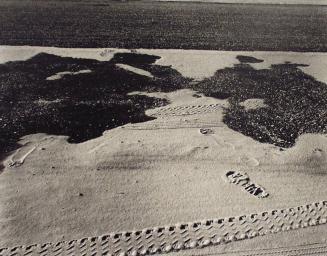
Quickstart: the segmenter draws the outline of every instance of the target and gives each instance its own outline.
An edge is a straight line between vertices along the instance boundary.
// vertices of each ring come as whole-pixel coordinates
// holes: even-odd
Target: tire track
[[[184,250],[229,243],[235,241],[254,238],[260,236],[319,225],[326,224],[327,220],[327,201],[322,201],[300,206],[284,209],[276,209],[264,212],[245,215],[241,216],[218,219],[211,219],[189,223],[184,223],[180,224],[149,228],[137,231],[133,231],[113,233],[96,237],[88,237],[76,240],[53,243],[38,244],[27,246],[19,246],[11,248],[4,248],[0,249],[0,256],[29,255],[106,255],[133,256],[155,254]],[[319,254],[323,255],[327,250],[326,245],[315,248],[302,249],[298,251],[293,255],[305,255],[310,252],[310,255]],[[244,256],[275,255],[284,255],[285,250],[279,250],[270,252],[239,254]]]
[[[209,104],[207,105],[181,105],[177,106],[165,107],[157,108],[152,110],[148,110],[147,114],[151,116],[157,117],[174,116],[183,116],[187,115],[204,114],[208,113],[221,112],[224,107],[227,105],[223,104]]]
[[[198,256],[210,256],[217,255],[240,256],[262,256],[264,255],[269,256],[267,255],[274,256],[285,256],[285,255],[289,256],[312,255],[320,255],[327,252],[327,243],[314,243],[316,244],[311,244],[295,246],[283,247],[272,248],[262,249],[257,249],[242,251],[243,250],[238,251],[234,251],[219,253],[208,253],[210,254],[203,253],[193,254],[191,255]]]

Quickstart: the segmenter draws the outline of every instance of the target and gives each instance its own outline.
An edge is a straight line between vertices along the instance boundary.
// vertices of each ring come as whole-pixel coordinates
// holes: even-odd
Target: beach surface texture
[[[326,200],[327,190],[327,53],[317,53],[180,50],[122,49],[70,49],[46,47],[0,46],[0,79],[2,83],[0,99],[0,121],[2,165],[0,177],[0,249],[0,255],[58,253],[77,255],[85,250],[110,255],[140,255],[169,252],[188,255],[289,255],[322,254],[327,252],[327,204]]]

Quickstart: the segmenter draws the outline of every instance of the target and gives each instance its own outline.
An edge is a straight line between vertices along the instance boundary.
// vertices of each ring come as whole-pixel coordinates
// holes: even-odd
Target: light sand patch
[[[290,52],[286,53],[279,53],[275,54],[272,52],[261,53],[255,52],[252,56],[256,57],[260,57],[264,59],[264,62],[260,63],[255,63],[251,64],[254,68],[259,69],[266,69],[273,65],[284,63],[287,61],[293,63],[309,65],[306,67],[299,67],[303,72],[313,77],[317,80],[327,84],[327,53],[294,53]]]
[[[288,61],[292,63],[305,64],[310,65],[307,67],[298,67],[304,72],[322,82],[327,83],[327,73],[325,72],[327,68],[327,53],[307,53],[285,52],[276,52],[256,51],[252,52],[242,51],[235,51],[231,52],[227,51],[216,51],[194,50],[147,50],[141,49],[140,52],[146,53],[156,54],[163,57],[156,62],[156,64],[170,66],[177,70],[184,76],[200,80],[213,75],[217,70],[225,68],[232,67],[240,62],[236,58],[238,55],[251,56],[255,58],[265,60],[261,63],[254,63],[248,64],[257,69],[265,69],[270,68],[271,65],[284,63]]]
[[[164,51],[160,52],[161,59],[156,62],[157,64],[166,66],[170,66],[180,72],[183,76],[193,78],[197,80],[201,80],[205,78],[213,75],[217,70],[226,68],[227,67],[232,67],[239,62],[235,57],[239,54],[236,52],[228,52],[206,51],[187,50],[183,51],[172,50],[170,51]]]
[[[296,146],[281,152],[280,151],[278,159],[276,162],[277,165],[285,167],[286,166],[291,166],[293,165],[299,168],[306,167],[306,173],[315,174],[322,174],[327,175],[327,135],[315,134],[304,134],[299,137],[297,141]]]
[[[265,104],[263,99],[248,99],[243,102],[239,104],[242,106],[243,106],[246,111],[253,110],[266,107],[267,105]]]
[[[23,46],[0,46],[0,63],[4,63],[10,61],[21,61],[26,60],[40,53],[45,53],[57,55],[63,57],[94,59],[100,61],[108,61],[113,57],[116,52],[130,52],[129,50],[119,49],[112,49],[100,48],[96,49],[78,48],[67,48],[45,47]]]
[[[86,69],[88,70],[81,70],[76,72],[72,72],[68,71],[60,72],[56,73],[56,74],[46,78],[46,80],[50,80],[48,81],[61,79],[65,76],[70,75],[72,76],[75,75],[91,73],[93,71]]]
[[[228,100],[221,100],[211,97],[206,97],[202,94],[196,94],[202,97],[193,97],[196,92],[190,89],[180,89],[182,90],[177,90],[173,92],[166,93],[162,92],[153,92],[149,93],[145,92],[140,92],[138,91],[127,94],[130,95],[142,95],[159,98],[166,99],[170,104],[166,106],[147,111],[146,113],[150,115],[153,112],[157,112],[161,110],[168,109],[174,110],[172,109],[183,111],[183,106],[187,109],[187,106],[191,107],[196,106],[200,106],[216,104],[220,105],[222,107],[228,107]]]
[[[111,48],[103,48],[93,49],[42,47],[21,46],[0,46],[0,63],[4,63],[9,61],[26,60],[34,56],[39,53],[43,52],[60,56],[67,57],[93,59],[101,61],[109,61],[113,57],[115,53],[122,52],[134,52],[157,55],[162,57],[155,63],[159,65],[170,66],[180,72],[183,76],[192,78],[199,80],[212,76],[217,70],[232,66],[240,62],[235,58],[239,55],[250,56],[264,60],[262,63],[254,63],[248,64],[257,69],[264,69],[269,68],[273,64],[280,64],[288,61],[293,63],[306,64],[310,66],[306,67],[298,67],[304,72],[322,82],[327,83],[327,53],[321,53],[311,52],[303,53],[291,52],[245,51],[220,51],[198,50],[161,49],[140,49],[134,50]]]
[[[41,105],[47,105],[55,103],[58,103],[62,101],[61,99],[52,100],[52,101],[41,99],[38,100],[33,102],[36,104]]]
[[[153,75],[149,72],[148,71],[137,68],[134,67],[126,64],[116,64],[116,66],[117,66],[128,71],[130,71],[136,74],[149,77],[152,78],[153,78]]]

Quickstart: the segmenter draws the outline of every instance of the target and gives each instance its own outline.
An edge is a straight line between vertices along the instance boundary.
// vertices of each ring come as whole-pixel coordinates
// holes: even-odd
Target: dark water
[[[0,4],[0,45],[27,45],[73,47],[109,47],[132,48],[173,48],[196,49],[237,50],[320,51],[327,51],[327,6],[296,6],[229,4],[141,2],[139,1],[123,2],[103,0],[98,1],[33,0],[2,0]]]

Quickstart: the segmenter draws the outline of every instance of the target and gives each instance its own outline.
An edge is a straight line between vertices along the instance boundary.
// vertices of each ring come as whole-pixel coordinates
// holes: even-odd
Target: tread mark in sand
[[[110,255],[116,256],[121,255],[130,256],[146,255],[157,253],[165,253],[189,249],[201,248],[209,246],[229,243],[235,241],[253,238],[264,235],[325,224],[327,223],[327,201],[321,201],[305,205],[277,210],[275,209],[263,212],[239,216],[205,220],[188,223],[182,223],[160,227],[146,228],[142,230],[126,232],[112,233],[96,237],[88,237],[77,240],[40,244],[36,244],[28,246],[19,246],[11,248],[4,248],[0,249],[0,255],[4,256],[25,255],[29,254],[38,255],[43,255],[55,252],[78,255],[81,253],[85,254]],[[321,244],[312,250],[308,248],[309,251],[318,253],[322,250],[326,251],[327,244]],[[276,254],[283,253],[282,248],[277,248]],[[302,249],[297,249],[287,250],[290,251],[301,251]]]

